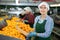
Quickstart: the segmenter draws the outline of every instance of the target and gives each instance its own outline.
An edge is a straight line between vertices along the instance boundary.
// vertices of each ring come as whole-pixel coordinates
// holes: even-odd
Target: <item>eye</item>
[[[46,6],[44,5],[39,7],[42,9],[46,9]]]
[[[39,7],[42,9],[44,7]]]
[[[46,7],[43,8],[46,9]]]

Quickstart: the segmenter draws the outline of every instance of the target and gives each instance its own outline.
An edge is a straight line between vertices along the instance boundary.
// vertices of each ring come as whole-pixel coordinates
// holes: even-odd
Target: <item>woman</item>
[[[29,7],[25,7],[24,10],[26,14],[24,18],[23,19],[23,20],[25,23],[30,25],[30,27],[33,27],[34,20],[34,16],[31,8]]]
[[[34,40],[51,40],[51,35],[54,25],[53,19],[49,16],[47,14],[49,10],[49,6],[48,3],[44,2],[43,2],[39,4],[38,7],[40,11],[41,15],[36,17],[35,19],[34,26],[34,32],[32,32],[27,36],[29,37],[33,37],[34,36],[35,37]],[[27,37],[27,39],[28,39],[28,38]]]

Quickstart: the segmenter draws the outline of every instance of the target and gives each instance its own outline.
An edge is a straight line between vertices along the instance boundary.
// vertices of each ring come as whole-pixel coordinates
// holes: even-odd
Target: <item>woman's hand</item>
[[[26,38],[26,40],[31,40],[28,38],[35,36],[36,36],[37,33],[35,32],[30,32]]]
[[[24,22],[28,22],[28,20],[24,20]]]
[[[29,33],[28,37],[36,36],[38,34],[36,32],[33,32]]]
[[[22,19],[20,20],[24,22],[24,23],[29,21],[27,20]]]

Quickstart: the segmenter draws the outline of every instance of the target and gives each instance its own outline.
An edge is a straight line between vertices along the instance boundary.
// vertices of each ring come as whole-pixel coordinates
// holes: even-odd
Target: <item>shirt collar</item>
[[[46,21],[48,18],[48,14],[46,17]]]
[[[48,18],[48,14],[45,19],[46,21]],[[42,16],[39,16],[39,20],[40,18]]]

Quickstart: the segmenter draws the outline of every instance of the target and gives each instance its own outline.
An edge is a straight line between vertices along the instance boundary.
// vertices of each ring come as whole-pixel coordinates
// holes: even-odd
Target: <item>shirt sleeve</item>
[[[54,23],[52,19],[50,20],[48,19],[45,26],[45,32],[43,33],[37,33],[37,36],[44,38],[46,38],[50,36],[52,32],[54,25]]]
[[[21,19],[25,20],[27,15],[26,15]]]
[[[30,15],[29,15],[28,19],[28,23],[33,24],[34,22],[34,15],[32,14]]]

